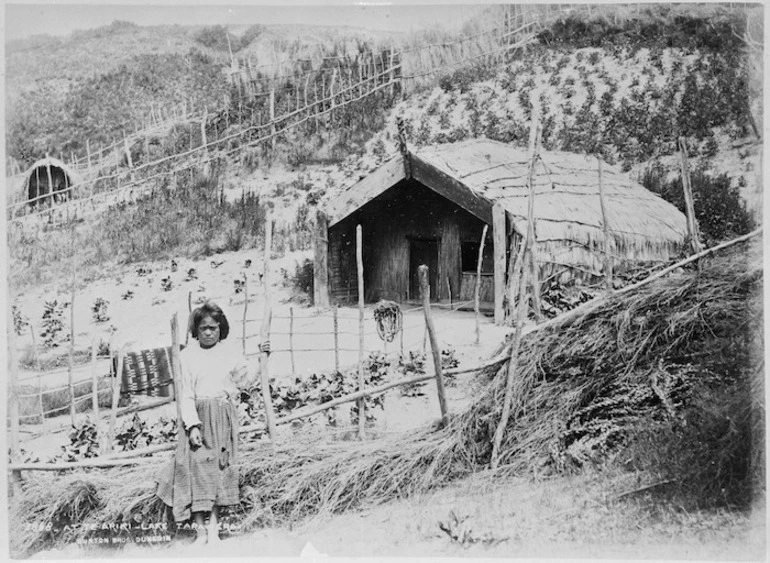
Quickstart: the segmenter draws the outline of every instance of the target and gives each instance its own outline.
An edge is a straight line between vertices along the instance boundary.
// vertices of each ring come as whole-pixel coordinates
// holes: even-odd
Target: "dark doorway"
[[[418,267],[423,264],[427,265],[429,270],[429,279],[431,300],[435,300],[438,294],[437,289],[439,245],[437,240],[433,239],[410,239],[409,242],[410,261],[409,266],[409,295],[410,299],[421,299],[420,291]]]

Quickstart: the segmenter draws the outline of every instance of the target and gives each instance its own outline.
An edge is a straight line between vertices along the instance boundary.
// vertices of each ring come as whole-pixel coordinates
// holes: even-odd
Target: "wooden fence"
[[[47,194],[29,199],[23,197],[7,206],[9,218],[20,225],[39,222],[58,225],[96,213],[115,203],[130,201],[152,190],[152,183],[221,158],[239,156],[252,147],[276,140],[296,128],[329,116],[351,104],[363,101],[380,92],[394,93],[434,82],[438,76],[483,59],[498,62],[510,52],[531,42],[542,27],[542,10],[518,7],[506,10],[502,24],[471,36],[447,43],[422,45],[396,52],[363,55],[345,66],[338,64],[283,77],[261,78],[255,75],[255,65],[248,61],[230,75],[242,97],[228,100],[224,110],[194,114],[188,104],[167,109],[154,108],[142,128],[104,147],[86,142],[87,154],[80,157],[59,155],[63,161],[85,179],[57,193],[58,198],[68,200],[51,207],[31,208],[51,197]],[[180,123],[188,125],[200,123],[200,134],[190,132],[189,147],[168,156],[134,163],[130,152],[137,143],[146,143],[149,136]],[[244,111],[246,103],[263,98],[258,110]],[[547,17],[552,19],[568,10],[583,9],[562,7],[560,11],[549,12]],[[219,130],[222,119],[233,132],[219,136]],[[8,162],[12,170],[21,171],[19,164]],[[281,78],[289,79],[290,85],[280,83]]]

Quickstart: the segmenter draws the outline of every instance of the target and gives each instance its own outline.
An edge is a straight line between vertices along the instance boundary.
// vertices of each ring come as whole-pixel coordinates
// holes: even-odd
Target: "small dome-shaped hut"
[[[81,181],[76,172],[63,162],[53,157],[49,157],[36,161],[25,173],[22,181],[18,188],[17,201],[25,202],[31,209],[49,201],[63,201],[71,197],[71,187]]]

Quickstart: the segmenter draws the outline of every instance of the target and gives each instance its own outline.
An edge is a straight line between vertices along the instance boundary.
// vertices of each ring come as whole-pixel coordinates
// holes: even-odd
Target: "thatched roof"
[[[476,139],[455,143],[410,150],[409,157],[413,177],[456,203],[486,222],[491,224],[491,208],[496,203],[505,209],[517,233],[526,234],[528,195],[529,154],[527,150],[487,139]],[[539,248],[548,254],[547,261],[557,264],[581,265],[598,272],[601,264],[600,258],[593,250],[603,246],[602,214],[599,194],[598,163],[596,158],[571,153],[541,151],[541,158],[536,164],[534,181],[536,197],[535,203],[536,233]],[[672,205],[635,182],[615,167],[604,163],[602,183],[605,194],[608,226],[611,232],[613,253],[619,258],[635,260],[665,259],[679,251],[686,234],[685,216]],[[350,188],[326,207],[332,226],[406,177],[403,160],[399,154]]]

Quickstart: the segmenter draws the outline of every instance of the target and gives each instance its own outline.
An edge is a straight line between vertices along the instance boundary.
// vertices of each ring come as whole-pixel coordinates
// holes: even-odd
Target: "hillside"
[[[239,26],[231,31],[219,26],[161,26],[141,27],[131,23],[115,21],[112,25],[74,33],[63,39],[39,36],[33,39],[8,42],[6,58],[6,105],[8,113],[6,136],[9,155],[27,165],[47,154],[85,156],[86,138],[94,147],[99,143],[106,144],[140,128],[154,109],[183,106],[193,113],[222,107],[230,90],[222,70],[231,65],[230,48],[239,60],[247,59],[260,67],[265,76],[280,75],[293,72],[300,59],[318,66],[324,56],[352,57],[382,41],[392,41],[395,34],[352,28],[334,28],[319,26],[259,25]]]
[[[761,226],[763,127],[762,6],[662,5],[568,8],[555,14],[544,4],[533,8],[532,28],[504,41],[500,13],[491,11],[454,34],[435,29],[402,36],[320,26],[142,27],[121,22],[61,39],[41,37],[7,44],[7,154],[27,166],[45,153],[84,156],[87,149],[117,141],[73,200],[50,209],[17,199],[8,234],[12,350],[23,382],[9,396],[19,401],[24,463],[92,461],[104,446],[87,388],[97,376],[99,408],[155,400],[135,395],[111,400],[107,354],[119,349],[144,350],[170,342],[169,319],[211,298],[224,307],[244,353],[257,356],[267,295],[271,306],[270,392],[282,423],[275,440],[266,440],[260,382],[239,397],[239,417],[253,427],[243,438],[240,505],[226,515],[225,550],[253,555],[255,542],[270,555],[357,555],[657,557],[753,559],[765,555],[761,236],[732,240]],[[729,240],[733,243],[661,277],[609,292],[591,283],[550,287],[566,303],[564,312],[546,323],[527,318],[517,357],[510,328],[444,302],[433,307],[447,380],[448,424],[442,425],[433,381],[394,387],[367,399],[366,440],[358,440],[358,404],[294,419],[293,415],[358,389],[356,359],[366,350],[366,387],[433,370],[423,309],[404,303],[401,342],[384,343],[370,302],[362,331],[356,307],[312,308],[314,212],[398,152],[397,122],[403,119],[407,146],[417,147],[483,137],[527,147],[533,106],[540,107],[544,149],[600,156],[683,210],[679,142],[687,143],[697,218],[706,247]],[[83,541],[104,538],[103,523],[163,524],[167,515],[154,493],[154,476],[168,451],[157,451],[128,467],[40,472],[24,468],[24,484],[10,495],[14,556],[95,557],[106,553]],[[175,405],[170,403],[121,420],[112,446],[125,459],[148,445],[171,449]],[[186,530],[153,551],[138,545],[145,532],[131,528],[109,555],[191,555]],[[182,104],[189,112],[125,139],[151,113]],[[253,90],[233,87],[226,76],[236,68],[253,70]],[[79,407],[74,430],[67,412],[71,398],[65,381],[71,364]],[[492,438],[501,419],[508,421],[496,470]],[[366,62],[382,80],[365,89]],[[501,414],[509,385],[513,388],[510,418]],[[269,261],[264,254],[267,223],[273,225]],[[301,99],[319,89],[321,104]],[[108,200],[99,208],[88,191]],[[63,226],[51,217],[67,209]]]

